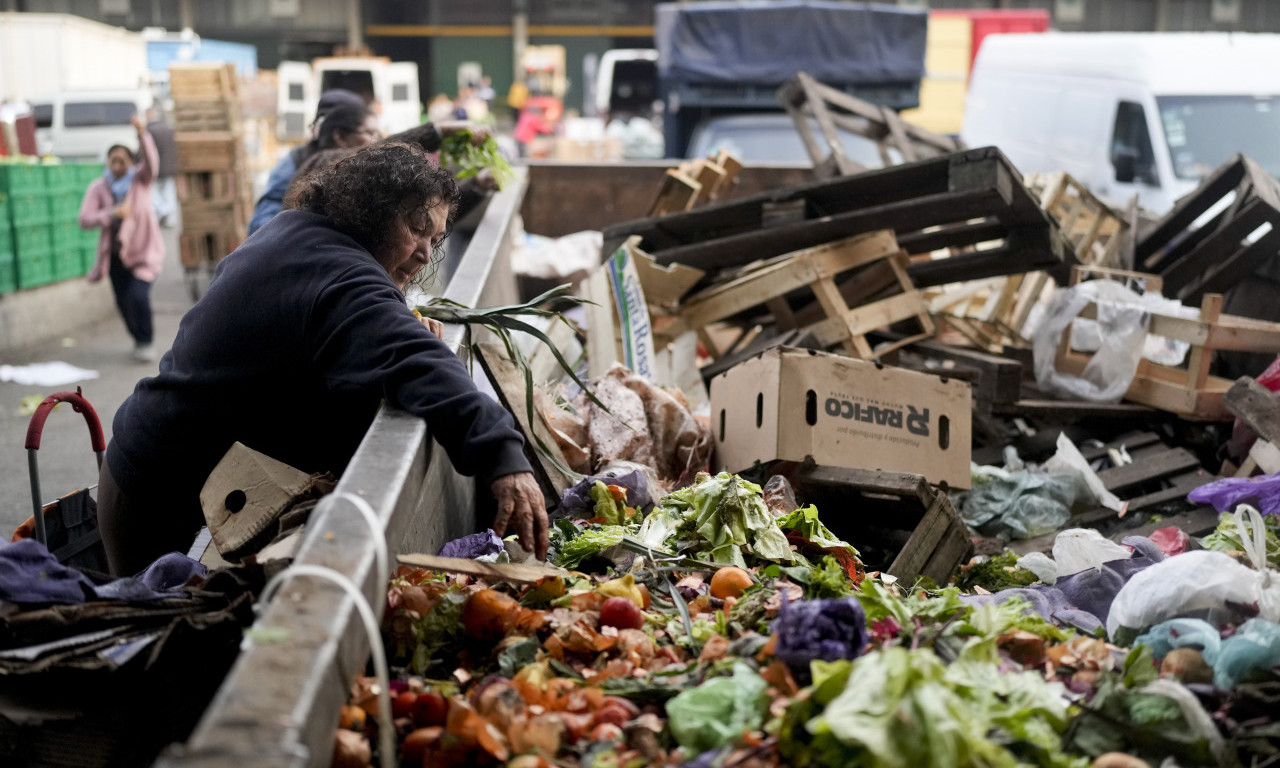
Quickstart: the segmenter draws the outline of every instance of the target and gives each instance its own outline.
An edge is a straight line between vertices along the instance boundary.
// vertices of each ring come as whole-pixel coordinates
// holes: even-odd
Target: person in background
[[[284,197],[290,181],[303,162],[318,149],[317,136],[324,119],[330,112],[342,106],[366,107],[364,100],[353,92],[341,89],[331,89],[322,94],[317,106],[316,121],[312,124],[313,140],[289,152],[278,162],[269,175],[265,191],[256,204],[247,232],[251,234],[281,211]]]
[[[102,176],[91,183],[84,196],[78,218],[82,229],[101,229],[97,251],[97,261],[87,277],[91,284],[109,276],[119,311],[135,344],[133,356],[138,363],[155,361],[150,290],[163,265],[164,247],[156,214],[152,202],[152,187],[159,161],[157,147],[142,118],[135,114],[131,121],[137,133],[140,146],[137,157],[124,145],[114,145],[108,151],[108,164]]]
[[[159,159],[153,186],[153,202],[160,225],[166,227],[173,225],[178,204],[175,179],[178,168],[178,152],[173,128],[164,118],[162,110],[157,106],[153,106],[147,113],[147,130],[155,143]]]

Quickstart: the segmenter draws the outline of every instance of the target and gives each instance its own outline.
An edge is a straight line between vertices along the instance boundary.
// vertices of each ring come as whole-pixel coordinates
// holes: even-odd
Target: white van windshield
[[[1280,176],[1280,96],[1260,96],[1231,95],[1227,96],[1165,96],[1156,98],[1175,176],[1198,182],[1237,153],[1243,153],[1262,165],[1270,174]]]

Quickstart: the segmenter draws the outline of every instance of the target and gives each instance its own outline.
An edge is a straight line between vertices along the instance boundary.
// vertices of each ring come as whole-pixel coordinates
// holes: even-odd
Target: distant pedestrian
[[[97,282],[105,276],[109,276],[119,311],[135,344],[133,358],[139,362],[150,362],[156,359],[150,298],[151,285],[161,271],[164,258],[164,247],[152,199],[152,188],[159,162],[157,147],[142,118],[135,114],[131,122],[137,131],[140,147],[137,157],[124,145],[114,145],[108,151],[108,164],[102,176],[91,183],[85,194],[79,214],[79,224],[84,229],[101,228],[95,265],[86,278],[91,282]]]
[[[163,112],[157,107],[152,107],[148,112],[147,131],[155,142],[159,159],[153,190],[153,202],[160,225],[166,227],[172,226],[178,205],[176,193],[176,176],[178,169],[178,151],[173,128],[164,118]]]

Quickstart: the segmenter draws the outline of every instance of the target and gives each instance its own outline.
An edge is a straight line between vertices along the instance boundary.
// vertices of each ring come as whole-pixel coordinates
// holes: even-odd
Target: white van
[[[144,115],[154,99],[148,89],[112,91],[67,91],[31,100],[32,111],[35,117],[37,150],[42,154],[50,154],[68,162],[105,162],[108,148],[119,143],[136,151],[138,147],[137,132],[129,122],[134,114]]]
[[[320,94],[331,89],[339,88],[358,93],[378,113],[381,129],[389,134],[407,130],[420,124],[422,115],[417,64],[412,62],[392,62],[388,57],[323,57],[310,62],[282,61],[277,68],[278,100],[277,138],[287,141],[300,141],[310,138],[308,128],[314,119]]]
[[[1109,33],[996,34],[986,38],[977,59],[969,89],[962,137],[969,146],[997,145],[1022,173],[1066,171],[1104,199],[1122,203],[1136,193],[1142,206],[1156,213],[1166,213],[1176,200],[1237,152],[1248,155],[1273,174],[1280,174],[1280,35],[1216,33],[1131,34]]]

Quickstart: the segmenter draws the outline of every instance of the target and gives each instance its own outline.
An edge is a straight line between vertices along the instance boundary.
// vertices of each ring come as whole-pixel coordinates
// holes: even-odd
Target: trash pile
[[[565,496],[577,514],[557,521],[549,567],[539,575],[489,579],[402,566],[389,585],[382,632],[394,674],[390,684],[398,755],[373,755],[380,687],[375,678],[359,677],[341,716],[334,766],[769,766],[1197,766],[1262,765],[1280,755],[1280,623],[1280,548],[1276,520],[1243,506],[1196,550],[1169,554],[1143,536],[1116,545],[1092,530],[1062,532],[1049,556],[998,559],[964,568],[954,584],[927,590],[863,568],[855,548],[832,533],[813,506],[798,508],[791,487],[776,476],[765,489],[733,474],[700,475],[693,484],[651,502],[637,473],[621,483],[589,477]],[[445,548],[452,555],[508,556],[495,537],[485,533]]]

